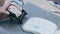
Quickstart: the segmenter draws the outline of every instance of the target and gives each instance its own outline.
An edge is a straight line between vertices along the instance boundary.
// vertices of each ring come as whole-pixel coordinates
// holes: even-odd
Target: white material
[[[39,34],[41,33],[42,34],[53,34],[55,31],[57,27],[57,25],[52,22],[45,19],[34,17],[33,17],[29,19],[22,27],[24,31],[31,32],[36,34],[40,33]]]
[[[60,34],[60,30],[56,30],[55,34]]]
[[[32,4],[37,6],[45,10],[55,14],[59,16],[60,16],[60,14],[56,13],[55,12],[55,11],[60,12],[60,9],[57,7],[55,5],[52,1],[42,0],[29,0],[30,4],[31,2]],[[54,11],[53,12],[53,10],[54,10]]]
[[[60,11],[59,9],[54,6],[53,6],[48,3],[54,3],[52,1],[48,2],[47,0],[30,0],[32,1],[28,1],[31,3],[47,11],[55,10]]]

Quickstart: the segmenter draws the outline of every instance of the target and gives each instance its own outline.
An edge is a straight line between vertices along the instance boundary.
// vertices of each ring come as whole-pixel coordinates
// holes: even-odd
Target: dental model
[[[57,27],[57,25],[52,22],[42,18],[31,17],[33,18],[31,18],[22,26],[23,30],[27,32],[31,32],[35,34],[54,34],[55,31]]]
[[[11,4],[8,9],[9,11],[13,13],[18,17],[22,14],[21,10],[23,9],[15,3],[14,2],[12,3]]]
[[[7,10],[10,13],[9,16],[11,20],[15,20],[13,18],[15,18],[19,24],[22,24],[22,21],[26,14],[27,15],[27,12],[20,6],[14,2],[11,3]],[[12,17],[14,17],[12,18]]]

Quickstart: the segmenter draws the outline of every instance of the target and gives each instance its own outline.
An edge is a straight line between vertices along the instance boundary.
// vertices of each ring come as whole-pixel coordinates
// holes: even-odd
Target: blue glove
[[[60,5],[60,3],[58,2],[53,2],[56,4]]]
[[[24,5],[22,1],[16,0],[11,1],[14,2],[18,5],[22,7],[24,6],[22,5]]]

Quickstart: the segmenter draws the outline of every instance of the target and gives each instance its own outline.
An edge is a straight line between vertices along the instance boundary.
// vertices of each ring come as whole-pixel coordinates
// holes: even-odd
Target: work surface
[[[30,3],[26,3],[24,6],[24,9],[27,11],[28,15],[24,18],[23,23],[24,23],[31,17],[38,17],[46,19],[55,23],[56,24],[57,24],[59,30],[60,28],[60,17],[53,14],[40,8]],[[5,23],[0,23],[0,34],[31,34],[33,33],[23,32],[21,26],[21,25],[16,23],[15,21],[10,22],[8,21],[3,22]],[[13,24],[13,22],[14,22],[14,23]]]

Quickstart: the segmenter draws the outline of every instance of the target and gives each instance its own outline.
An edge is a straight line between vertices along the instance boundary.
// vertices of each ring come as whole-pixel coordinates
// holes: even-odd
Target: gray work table
[[[27,14],[23,21],[24,24],[30,17],[38,17],[46,19],[55,23],[56,24],[57,24],[59,30],[60,28],[60,17],[53,14],[40,8],[30,3],[26,3],[24,6],[24,9],[27,11],[28,15]],[[0,23],[0,34],[33,34],[31,33],[22,31],[21,25],[16,23],[15,21],[9,22],[8,20],[3,23]],[[14,23],[13,24],[13,22],[14,22]]]

